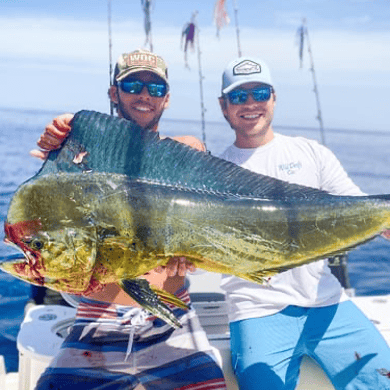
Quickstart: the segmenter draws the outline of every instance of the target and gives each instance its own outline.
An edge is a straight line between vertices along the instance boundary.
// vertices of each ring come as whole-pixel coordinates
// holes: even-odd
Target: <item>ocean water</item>
[[[0,221],[4,221],[11,196],[19,185],[37,172],[43,162],[29,156],[29,151],[34,148],[36,142],[44,127],[53,117],[62,112],[25,111],[0,108]],[[325,129],[325,144],[336,154],[351,177],[367,194],[390,193],[390,175],[389,168],[390,132],[377,132],[373,129],[361,131],[334,129]],[[390,242],[382,238],[376,239],[357,248],[350,252],[348,264],[350,282],[358,295],[390,294]],[[30,286],[0,271],[0,355],[5,355],[7,371],[16,371],[18,362],[16,339],[23,317],[24,307],[29,298]],[[205,129],[207,147],[213,154],[218,155],[234,140],[234,133],[226,123],[208,122]],[[169,136],[191,134],[202,139],[201,123],[196,121],[162,119],[159,128],[161,134]],[[320,141],[320,134],[317,128],[280,127],[275,124],[275,131],[288,135],[300,135]],[[2,243],[4,236],[3,229],[0,229],[0,256],[16,253],[14,249]]]

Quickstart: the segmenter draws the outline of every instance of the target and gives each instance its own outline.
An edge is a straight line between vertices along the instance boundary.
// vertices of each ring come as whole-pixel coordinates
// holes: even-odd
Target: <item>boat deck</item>
[[[72,325],[75,312],[74,308],[52,305],[54,306],[35,306],[28,311],[19,333],[17,341],[19,353],[19,373],[5,373],[3,357],[0,357],[0,389],[13,390],[33,390],[39,377],[60,347],[70,325]],[[190,277],[190,285],[189,290],[192,297],[194,307],[216,353],[220,360],[228,385],[228,390],[238,390],[237,384],[233,374],[230,362],[230,342],[226,302],[217,279],[221,277],[216,274],[203,273],[199,275]],[[357,305],[378,328],[390,346],[390,295],[380,296],[353,297],[351,298]],[[305,358],[302,363],[300,381],[296,390],[335,390],[321,368],[311,358]],[[205,287],[218,286],[213,292],[205,291]],[[45,344],[42,341],[41,334],[48,334]]]

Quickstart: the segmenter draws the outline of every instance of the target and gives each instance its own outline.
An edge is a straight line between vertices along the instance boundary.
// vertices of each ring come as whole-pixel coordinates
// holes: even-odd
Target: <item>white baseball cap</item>
[[[248,57],[241,57],[229,63],[225,69],[222,78],[222,94],[226,94],[242,84],[253,82],[263,83],[272,86],[272,81],[269,69],[265,62],[261,60]]]

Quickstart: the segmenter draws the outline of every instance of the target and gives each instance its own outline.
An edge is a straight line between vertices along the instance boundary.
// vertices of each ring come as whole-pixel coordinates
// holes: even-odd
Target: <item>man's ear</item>
[[[222,112],[222,113],[224,117],[230,125],[230,120],[228,114],[228,109],[227,98],[223,96],[222,96],[218,98],[219,102]]]
[[[169,93],[165,96],[164,109],[164,110],[168,108],[170,104],[170,93]]]
[[[109,88],[109,93],[110,99],[114,104],[118,104],[119,101],[118,96],[118,90],[117,86],[113,85]]]
[[[225,113],[227,109],[227,104],[226,99],[222,96],[218,98],[221,109],[224,115],[225,115]]]

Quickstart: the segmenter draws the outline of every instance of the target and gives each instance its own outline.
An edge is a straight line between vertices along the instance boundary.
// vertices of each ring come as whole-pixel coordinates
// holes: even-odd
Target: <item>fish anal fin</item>
[[[119,284],[124,291],[140,305],[152,314],[166,322],[174,328],[181,328],[182,326],[170,308],[160,300],[158,294],[152,289],[147,280],[143,279],[127,279],[119,281]],[[166,293],[167,297],[172,294]],[[179,298],[173,297],[177,300]]]
[[[162,301],[167,304],[171,304],[176,306],[180,308],[188,310],[189,308],[182,300],[178,298],[174,295],[158,288],[150,284],[150,288],[154,291],[161,301]]]

